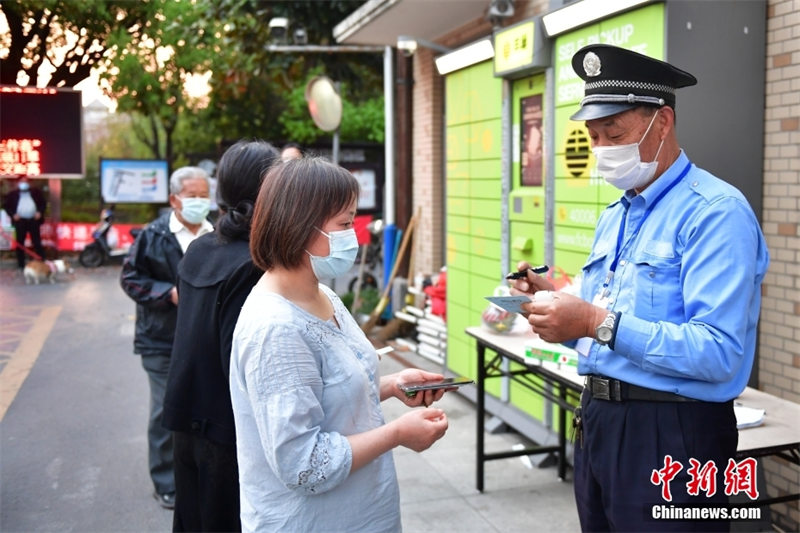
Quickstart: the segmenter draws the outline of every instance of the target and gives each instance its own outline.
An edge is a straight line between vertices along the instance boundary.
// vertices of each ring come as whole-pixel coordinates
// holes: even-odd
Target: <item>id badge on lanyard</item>
[[[608,290],[601,287],[600,289],[594,297],[592,301],[593,305],[601,307],[605,309],[609,309],[610,299],[610,295]]]

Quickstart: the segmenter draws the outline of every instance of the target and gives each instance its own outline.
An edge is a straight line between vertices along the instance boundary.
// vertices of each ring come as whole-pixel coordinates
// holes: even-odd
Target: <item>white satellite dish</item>
[[[333,82],[326,76],[317,76],[310,80],[306,87],[305,96],[312,119],[317,126],[324,131],[334,131],[339,127],[342,116],[342,103],[341,98],[336,89]]]

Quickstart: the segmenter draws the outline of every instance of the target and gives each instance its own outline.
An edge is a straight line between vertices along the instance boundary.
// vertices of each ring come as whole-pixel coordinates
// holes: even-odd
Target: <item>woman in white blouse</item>
[[[307,158],[278,164],[264,178],[253,216],[250,247],[254,263],[265,271],[242,308],[234,335],[230,373],[233,409],[235,415],[240,476],[241,514],[243,531],[322,532],[392,532],[401,531],[398,486],[391,450],[400,445],[421,452],[443,436],[449,423],[442,409],[427,407],[442,396],[443,391],[425,391],[409,397],[397,387],[402,383],[442,379],[442,375],[411,369],[380,377],[376,351],[334,292],[319,281],[344,274],[351,268],[358,245],[352,225],[359,191],[358,181],[347,171],[321,159]],[[393,396],[414,409],[388,424],[383,417],[380,402]]]

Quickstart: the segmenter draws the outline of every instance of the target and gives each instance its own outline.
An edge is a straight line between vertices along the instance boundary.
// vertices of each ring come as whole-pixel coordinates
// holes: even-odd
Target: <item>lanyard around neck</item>
[[[661,199],[681,181],[691,168],[692,163],[689,161],[679,175],[663,190],[655,198],[646,209],[629,239],[623,244],[625,226],[630,203],[624,196],[621,200],[624,206],[624,211],[621,219],[617,237],[616,250],[615,255],[606,278],[604,282],[602,296],[607,297],[610,293],[608,288],[612,280],[622,254],[625,248],[634,240],[645,221],[652,212]]]

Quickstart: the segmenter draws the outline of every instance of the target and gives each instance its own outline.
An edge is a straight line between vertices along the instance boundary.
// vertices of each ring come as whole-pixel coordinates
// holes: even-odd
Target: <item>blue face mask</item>
[[[336,278],[347,273],[353,265],[358,251],[358,240],[354,229],[350,229],[326,233],[317,228],[318,231],[329,238],[330,252],[328,256],[315,256],[307,251],[310,257],[312,269],[318,280]]]
[[[23,182],[19,184],[18,189],[21,191],[27,191],[30,189],[30,185],[26,182]]]
[[[181,215],[184,220],[190,224],[200,224],[208,215],[210,211],[210,198],[181,198]]]

